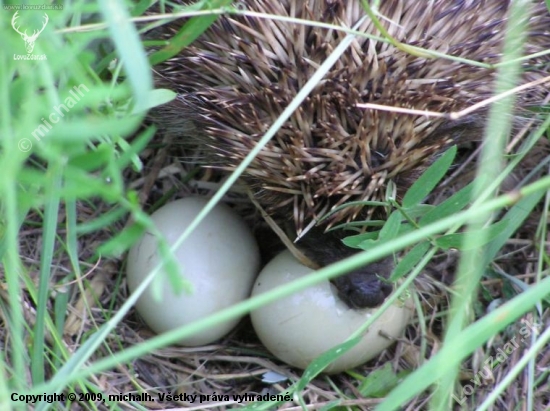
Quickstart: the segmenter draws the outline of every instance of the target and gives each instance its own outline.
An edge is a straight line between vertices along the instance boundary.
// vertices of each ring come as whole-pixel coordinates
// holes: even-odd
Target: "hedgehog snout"
[[[393,289],[392,285],[382,279],[389,277],[393,267],[393,263],[392,258],[387,258],[378,262],[366,266],[360,269],[334,279],[333,283],[337,289],[340,297],[350,308],[371,308],[381,305]]]
[[[393,287],[382,279],[388,279],[394,267],[393,257],[390,256],[355,270],[332,280],[341,299],[351,308],[360,308],[375,307],[381,304],[391,292]],[[342,241],[348,234],[342,230],[323,233],[322,228],[316,227],[296,244],[303,253],[318,266],[323,267],[330,265],[353,255],[359,251],[345,245]]]

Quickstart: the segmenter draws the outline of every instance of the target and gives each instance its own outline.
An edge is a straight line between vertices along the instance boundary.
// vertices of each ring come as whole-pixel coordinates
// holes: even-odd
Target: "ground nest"
[[[217,343],[202,347],[187,348],[172,346],[157,350],[95,377],[95,381],[105,394],[137,392],[212,395],[202,403],[180,401],[142,402],[147,409],[165,409],[176,406],[186,409],[234,409],[238,406],[231,395],[283,393],[288,385],[300,379],[301,371],[284,365],[265,350],[253,332],[249,319],[245,318],[234,331]],[[300,394],[309,409],[320,409],[335,401],[352,409],[371,409],[398,382],[398,378],[416,368],[437,353],[442,343],[443,328],[442,319],[448,309],[450,292],[457,254],[441,253],[434,258],[423,275],[416,280],[421,303],[422,323],[415,317],[402,338],[372,361],[350,373],[315,377]],[[90,267],[84,278],[70,285],[60,286],[56,278],[71,269],[67,255],[60,254],[54,264],[51,288],[55,292],[70,292],[70,302],[63,333],[66,345],[75,351],[87,334],[103,324],[127,297],[124,259],[103,261]],[[219,187],[219,175],[199,168],[190,155],[160,142],[141,154],[145,167],[141,173],[128,172],[127,182],[140,193],[145,210],[155,209],[164,202],[191,195],[210,196]],[[460,374],[463,395],[456,399],[469,404],[480,404],[497,384],[507,375],[527,349],[529,335],[549,326],[548,307],[542,313],[546,323],[540,325],[528,314],[491,340],[463,363]],[[536,250],[528,238],[514,238],[491,267],[495,277],[483,281],[475,309],[476,316],[482,316],[498,303],[522,290],[515,283],[495,274],[500,271],[515,274],[520,282],[532,283],[536,275]],[[108,355],[110,351],[139,344],[153,335],[133,310],[107,338],[92,360]],[[31,217],[21,232],[21,253],[30,267],[37,263],[41,233],[33,229]],[[518,377],[500,397],[493,410],[513,409],[527,389],[528,378]],[[245,195],[236,188],[223,199],[255,225],[260,219]],[[93,249],[124,227],[116,226],[109,229],[80,237],[81,262],[88,258],[86,251]],[[108,210],[110,206],[100,203],[91,204],[79,203],[78,210],[82,222]],[[550,364],[550,347],[538,353],[534,374],[536,379],[546,378]],[[550,388],[546,380],[535,392],[535,410],[546,410],[550,402]],[[410,401],[406,410],[425,409],[428,396],[422,395]],[[375,390],[361,380],[378,371],[383,384]],[[28,299],[24,305],[29,324],[33,324],[35,314]],[[288,402],[277,409],[294,410],[303,409],[295,402]],[[501,358],[501,362],[489,372],[486,365]],[[509,342],[522,339],[526,340],[512,349]],[[271,378],[267,372],[276,372],[279,376]],[[83,403],[81,409],[89,408]]]

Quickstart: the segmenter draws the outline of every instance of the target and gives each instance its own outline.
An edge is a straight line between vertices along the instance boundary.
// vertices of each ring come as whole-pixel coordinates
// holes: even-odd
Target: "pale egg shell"
[[[352,309],[337,297],[337,290],[328,282],[323,282],[255,310],[251,314],[252,323],[257,334],[264,345],[272,354],[289,365],[304,369],[317,357],[324,352],[343,342],[373,314],[376,309]],[[380,330],[392,337],[400,337],[412,315],[411,297],[406,302],[396,301],[371,325],[358,344],[326,368],[324,372],[333,373],[344,371],[360,365],[373,358],[394,342],[378,334]],[[261,272],[255,283],[252,293],[255,296],[309,274],[314,271],[300,263],[286,250],[273,259]]]
[[[206,217],[177,250],[174,254],[180,266],[180,274],[191,283],[193,288],[192,295],[184,291],[177,296],[173,291],[167,275],[162,270],[159,274],[160,278],[154,279],[137,301],[136,308],[138,312],[151,329],[158,333],[168,331],[193,322],[239,302],[248,297],[255,277],[259,271],[260,259],[258,247],[250,230],[242,219],[226,205],[218,204]],[[172,202],[157,210],[151,217],[159,231],[163,234],[170,245],[174,243],[204,207],[208,199],[197,197],[190,197]],[[130,291],[134,291],[144,279],[160,262],[156,239],[151,233],[147,232],[131,249],[128,255],[127,272],[127,280]],[[196,346],[210,343],[220,338],[233,329],[240,319],[237,318],[201,332],[179,342],[181,345]],[[154,281],[160,281],[161,299],[157,301],[153,296],[153,285]]]

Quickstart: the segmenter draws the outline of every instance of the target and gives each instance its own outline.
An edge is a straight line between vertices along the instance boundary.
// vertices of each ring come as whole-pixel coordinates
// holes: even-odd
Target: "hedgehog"
[[[150,116],[167,133],[201,146],[207,166],[229,171],[235,169],[323,62],[346,35],[345,31],[261,16],[257,13],[321,22],[366,33],[366,37],[357,36],[349,47],[259,154],[241,177],[258,203],[278,221],[292,221],[295,234],[301,235],[297,245],[316,265],[325,266],[358,252],[341,243],[347,232],[340,230],[327,231],[332,225],[363,219],[384,218],[385,208],[357,205],[334,209],[349,202],[383,201],[389,181],[395,184],[398,199],[434,160],[452,145],[470,144],[482,135],[488,108],[483,108],[456,121],[447,116],[434,117],[357,107],[359,103],[448,114],[461,110],[494,95],[495,69],[468,64],[462,58],[492,65],[502,57],[503,39],[511,0],[386,0],[379,3],[380,22],[390,36],[400,43],[452,56],[457,59],[435,58],[408,51],[384,39],[372,19],[368,18],[360,0],[244,0],[239,3],[241,11],[251,11],[257,14],[223,14],[207,31],[175,57],[155,67],[156,85],[174,90],[179,95],[174,101],[153,111]],[[352,308],[374,307],[382,303],[393,288],[386,280],[393,269],[393,258],[388,258],[332,280],[341,297]],[[550,15],[544,0],[527,1],[529,21],[524,55],[538,55],[525,61],[521,84],[544,79],[550,71],[550,42]],[[533,115],[528,106],[542,103],[550,90],[546,84],[518,92],[514,125],[518,127]],[[177,21],[162,29],[162,37],[176,32],[183,22]]]

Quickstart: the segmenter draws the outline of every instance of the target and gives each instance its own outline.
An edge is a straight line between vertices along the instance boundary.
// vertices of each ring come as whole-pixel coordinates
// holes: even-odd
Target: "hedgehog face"
[[[351,308],[371,308],[380,305],[391,292],[393,287],[385,281],[390,275],[394,267],[393,257],[388,257],[379,261],[367,265],[337,278],[332,281],[336,288],[341,299]],[[342,230],[323,232],[322,228],[317,227],[310,230],[296,245],[310,260],[322,267],[335,263],[358,252],[346,246],[341,240],[349,234]]]
[[[388,277],[393,268],[393,263],[391,257],[375,263],[371,264],[333,280],[334,284],[338,290],[339,296],[346,304],[352,308],[371,308],[381,305],[393,290],[393,286],[383,280]]]

